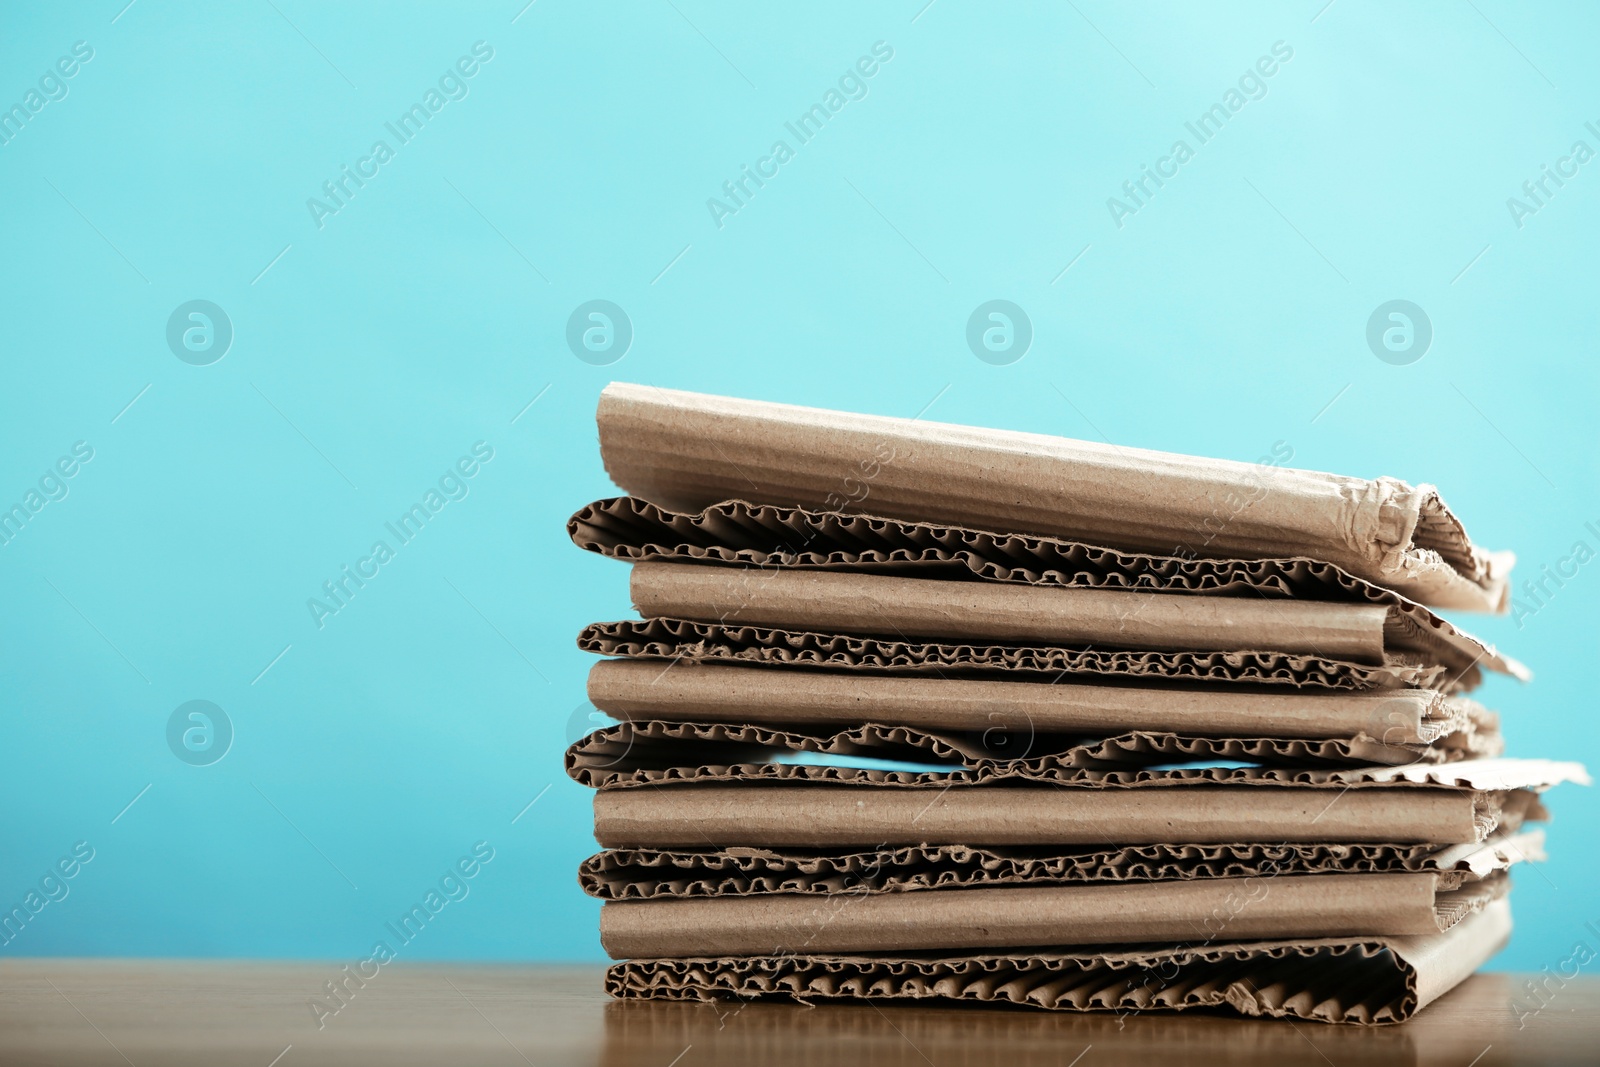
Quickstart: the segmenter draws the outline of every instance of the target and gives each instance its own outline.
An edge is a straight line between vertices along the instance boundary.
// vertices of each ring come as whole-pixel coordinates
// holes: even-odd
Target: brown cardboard
[[[1368,692],[1255,690],[1235,687],[1121,685],[816,671],[776,671],[761,667],[681,661],[669,669],[649,660],[602,660],[591,666],[586,694],[597,709],[619,720],[671,720],[820,728],[852,726],[868,721],[940,732],[1107,735],[1127,730],[1169,732],[1192,736],[1329,739],[1370,738],[1393,745],[1428,745],[1457,732],[1495,732],[1498,717],[1472,700],[1423,689]]]
[[[1434,607],[1505,611],[1510,554],[1493,554],[1474,546],[1433,487],[1149,451],[1041,435],[838,412],[613,383],[602,392],[597,414],[602,457],[613,481],[630,493],[683,511],[735,498],[833,511],[866,510],[891,517],[1049,536],[1172,555],[1254,558],[1303,556],[1320,559]]]
[[[1477,794],[1486,811],[1515,800],[1519,806],[1555,784],[1566,782],[1590,783],[1585,767],[1574,762],[1488,757],[1449,762],[1351,767],[1298,765],[1137,767],[1124,770],[1091,770],[1068,768],[1040,778],[1058,787],[1095,791],[1184,789],[1205,791],[1213,799],[1233,790],[1212,791],[1222,787],[1282,787],[1337,790],[1342,796],[1350,791],[1428,789],[1440,788]],[[941,798],[966,793],[982,794],[1003,810],[1003,797],[1036,796],[1053,819],[1059,817],[1046,799],[1053,795],[1063,804],[1075,803],[1068,792],[1019,788],[1037,768],[1003,766],[998,760],[985,779],[942,777],[921,772],[869,771],[842,787],[817,788],[838,781],[823,774],[814,780],[779,783],[734,779],[731,785],[706,785],[682,778],[672,789],[648,789],[660,811],[694,810],[696,806],[727,807],[729,818],[741,806],[752,824],[772,817],[763,809],[768,805],[802,808],[813,801],[865,809],[867,799],[883,792],[937,790]],[[962,801],[962,818],[982,808],[988,802],[969,798]],[[630,791],[621,783],[601,788],[601,796]],[[620,808],[632,814],[638,806],[622,803]],[[1321,836],[1283,840],[1327,841]],[[818,767],[818,772],[834,772],[842,768]],[[1228,838],[1192,838],[1218,843]],[[1136,843],[1170,840],[1156,836]],[[1454,841],[1466,838],[1421,838]],[[1009,838],[1006,843],[1033,843]],[[1380,840],[1367,836],[1350,840]],[[701,798],[690,803],[686,795]]]
[[[874,848],[921,844],[1014,845],[1134,845],[1178,841],[1212,844],[1244,841],[1358,843],[1453,843],[1483,841],[1497,830],[1514,831],[1525,813],[1543,814],[1532,794],[1525,790],[1478,790],[1397,784],[1392,788],[1363,788],[1332,781],[1294,786],[1262,775],[1230,785],[1198,780],[1181,789],[1082,781],[1050,786],[959,785],[927,788],[866,788],[860,785],[786,784],[679,785],[672,788],[599,790],[594,797],[595,837],[604,848]],[[1174,772],[1164,772],[1166,785],[1185,781]]]
[[[1238,683],[1324,690],[1431,689],[1450,694],[1473,690],[1483,679],[1478,665],[1459,672],[1406,655],[1390,657],[1382,667],[1316,657],[1269,652],[1145,652],[1018,645],[932,643],[663,618],[591,624],[578,634],[578,647],[600,655],[670,661],[661,670],[685,663],[718,663],[842,670],[867,673],[932,674],[941,678],[977,675],[1048,681],[1071,677],[1168,682]]]
[[[735,568],[673,563],[639,563],[632,567],[630,590],[634,606],[643,617],[667,617],[902,638],[918,637],[962,642],[1094,645],[1120,649],[1171,651],[1275,650],[1381,666],[1386,658],[1385,630],[1390,611],[1380,605],[1190,596],[1132,591],[1016,586],[841,572]]]
[[[683,782],[785,780],[877,784],[981,783],[1014,780],[1065,782],[1102,779],[1106,773],[1160,764],[1189,763],[1198,768],[1221,761],[1254,763],[1290,768],[1436,762],[1500,756],[1504,744],[1497,731],[1452,734],[1435,745],[1386,745],[1365,736],[1347,740],[1204,738],[1139,731],[1088,741],[1015,729],[997,729],[976,735],[933,734],[904,727],[870,723],[833,733],[774,730],[765,726],[668,722],[644,720],[596,730],[570,746],[565,757],[566,772],[580,784],[597,788],[625,788]],[[928,769],[893,769],[851,765],[862,758],[923,765]],[[816,754],[816,762],[787,762],[799,753]]]
[[[1527,678],[1526,669],[1403,596],[1344,572],[1331,564],[1307,559],[1232,560],[1162,556],[1092,546],[1070,541],[898,520],[867,514],[846,514],[725,501],[693,514],[675,513],[634,497],[601,500],[578,511],[568,523],[569,534],[579,547],[631,562],[688,562],[728,564],[760,569],[752,584],[779,569],[834,569],[926,578],[963,579],[1050,587],[1151,592],[1278,601],[1285,599],[1377,603],[1391,607],[1392,637],[1435,652],[1443,662],[1482,661],[1488,668]]]
[[[781,955],[787,952],[870,954],[996,949],[1017,946],[1157,943],[1226,935],[1230,940],[1428,934],[1445,930],[1505,894],[1505,874],[1444,891],[1432,872],[1284,875],[1254,878],[937,890],[902,894],[846,894],[819,901],[807,897],[777,894],[734,897],[606,903],[601,910],[601,945],[612,958]]]
[[[1505,945],[1511,932],[1510,906],[1501,898],[1444,932],[1416,937],[1363,937],[1220,943],[1199,937],[1171,946],[1070,953],[1037,950],[998,955],[939,955],[908,958],[823,955],[633,960],[611,966],[606,975],[606,991],[615,997],[687,1000],[778,998],[813,1003],[835,1000],[923,1000],[1013,1005],[1061,1011],[1171,1011],[1230,1008],[1244,1015],[1366,1025],[1404,1022],[1464,979]]]
[[[751,787],[769,785],[803,789],[807,784],[842,785],[872,789],[953,790],[1045,783],[1056,786],[1091,788],[1207,788],[1217,786],[1306,786],[1324,788],[1364,787],[1382,784],[1399,787],[1430,783],[1379,777],[1386,771],[1414,772],[1430,765],[1442,771],[1503,762],[1496,756],[1430,764],[1421,762],[1343,768],[1332,759],[1320,766],[1304,761],[1275,765],[1222,766],[1196,762],[1156,768],[1140,766],[1137,757],[1151,746],[1150,738],[1124,735],[1077,751],[1031,759],[977,761],[959,773],[885,769],[824,764],[775,764],[758,762],[728,766],[676,766],[669,757],[661,767],[624,770],[608,777],[606,765],[624,765],[630,754],[627,739],[586,752],[583,766],[573,766],[574,777],[603,791],[625,790],[645,785],[671,785],[675,789],[721,783]],[[1076,757],[1104,757],[1127,745],[1134,759],[1124,769],[1106,769],[1110,761],[1078,767]],[[1526,788],[1518,785],[1492,784],[1475,788],[1491,793]],[[1209,739],[1191,739],[1194,745],[1210,745]],[[1274,746],[1281,742],[1250,742]],[[1570,764],[1550,764],[1556,767],[1576,767]]]
[[[961,845],[915,846],[859,852],[780,851],[763,848],[687,851],[616,849],[599,852],[579,866],[579,882],[585,892],[603,900],[643,900],[753,895],[771,893],[821,895],[852,893],[887,893],[1013,885],[1061,885],[1088,882],[1162,881],[1201,878],[1256,878],[1280,874],[1434,872],[1442,889],[1452,889],[1510,868],[1515,862],[1544,860],[1542,829],[1496,835],[1484,842],[1453,845],[1238,843],[1219,845],[1173,844],[1067,849],[975,847]]]

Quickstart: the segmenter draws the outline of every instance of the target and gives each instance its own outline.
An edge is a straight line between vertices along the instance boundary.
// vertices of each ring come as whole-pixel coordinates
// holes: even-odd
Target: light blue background
[[[4,953],[358,957],[476,840],[497,856],[402,958],[598,959],[597,906],[576,889],[575,865],[592,851],[589,793],[563,778],[559,752],[589,664],[572,639],[586,621],[627,616],[625,568],[575,550],[562,526],[573,509],[609,492],[592,429],[596,394],[611,378],[865,411],[1008,427],[1250,460],[1287,441],[1297,466],[1436,482],[1482,544],[1518,551],[1525,576],[1596,537],[1594,236],[1600,216],[1600,162],[1591,162],[1519,230],[1505,202],[1600,118],[1591,5],[1333,3],[1002,6],[950,0],[778,7],[683,0],[616,4],[332,5],[108,0],[0,15],[0,104],[10,107],[79,39],[95,56],[0,153],[1,504],[10,507],[79,439],[96,455],[0,554],[0,896],[9,906],[79,839],[98,854]],[[1532,618],[1463,620],[1537,670],[1534,684],[1490,683],[1514,753],[1599,760],[1591,686],[1600,563],[1589,563]],[[1595,792],[1566,786],[1552,796],[1551,863],[1518,878],[1519,935],[1497,964],[1530,970],[1561,961],[1596,919]],[[479,439],[495,458],[344,610],[318,630],[305,604]],[[1120,230],[1105,203],[1279,40],[1294,53],[1250,103]],[[495,53],[453,100],[319,231],[305,204],[480,39]],[[880,39],[895,54],[828,126],[719,230],[707,202]],[[184,766],[165,746],[167,716],[191,698],[219,703],[237,729],[231,753],[210,768]],[[971,309],[994,297],[1020,303],[1036,329],[1031,352],[1010,367],[980,363],[963,341]],[[1392,298],[1415,300],[1433,319],[1433,348],[1409,367],[1380,363],[1363,341],[1367,315]],[[582,363],[564,344],[568,313],[596,297],[625,307],[637,336],[614,367]],[[165,346],[168,314],[197,297],[225,307],[237,335],[220,363],[188,366]]]

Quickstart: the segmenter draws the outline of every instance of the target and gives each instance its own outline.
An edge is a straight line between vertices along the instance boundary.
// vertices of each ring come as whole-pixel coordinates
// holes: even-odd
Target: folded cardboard
[[[1173,844],[1067,849],[930,845],[866,851],[784,851],[751,847],[696,851],[612,848],[592,856],[579,867],[579,882],[586,893],[604,900],[644,900],[775,894],[834,895],[852,893],[886,893],[995,886],[1264,877],[1283,874],[1434,872],[1445,890],[1508,869],[1514,862],[1544,860],[1542,830],[1496,835],[1483,842],[1452,845],[1240,843],[1215,845]]]
[[[1390,608],[1386,621],[1390,641],[1425,650],[1457,665],[1481,659],[1487,667],[1526,678],[1526,669],[1407,598],[1320,561],[1305,559],[1224,560],[1151,555],[1047,538],[903,521],[873,515],[828,513],[727,500],[695,514],[674,513],[637,498],[601,500],[582,509],[568,522],[569,535],[580,547],[631,562],[685,562],[725,564],[758,571],[746,577],[738,598],[770,596],[753,587],[780,569],[833,570],[924,578],[963,579],[1054,588],[1175,594],[1277,602],[1285,599],[1380,604]],[[779,619],[780,625],[798,625],[801,619]]]
[[[980,675],[1053,681],[1068,677],[1134,680],[1148,682],[1196,682],[1283,686],[1315,690],[1432,689],[1449,694],[1471,691],[1483,678],[1477,664],[1459,671],[1406,654],[1388,657],[1382,666],[1275,652],[1151,652],[1018,645],[934,643],[665,618],[590,624],[578,635],[579,648],[599,655],[671,661],[669,665],[715,663],[844,670],[873,674],[932,674],[941,678]]]
[[[758,957],[634,959],[611,966],[604,987],[614,997],[697,1001],[781,998],[805,1002],[923,1000],[1023,1006],[1062,1011],[1162,1011],[1230,1009],[1249,1016],[1358,1024],[1401,1023],[1458,984],[1505,945],[1512,929],[1509,902],[1501,898],[1444,932],[1416,937],[1356,937],[1220,943],[1200,937],[1177,945],[1087,952],[1034,951],[962,956],[927,954],[888,957],[811,954]]]
[[[1396,746],[1431,745],[1457,733],[1494,733],[1499,717],[1474,701],[1424,689],[1369,692],[1266,690],[1211,686],[1104,685],[1072,681],[1042,682],[818,671],[786,671],[719,663],[678,662],[669,670],[653,661],[617,659],[596,661],[588,674],[587,693],[595,708],[620,721],[662,720],[754,724],[812,729],[851,726],[870,721],[942,733],[974,732],[997,736],[1049,734],[1105,736],[1128,730],[1170,732],[1195,737],[1307,738],[1339,740],[1365,738]]]
[[[1169,881],[930,890],[921,893],[836,895],[823,900],[786,894],[606,903],[601,910],[601,946],[614,959],[699,956],[769,956],[787,953],[903,953],[936,950],[974,950],[1051,945],[1147,944],[1226,935],[1230,940],[1430,934],[1445,930],[1503,895],[1508,887],[1504,873],[1444,890],[1430,871],[1368,874],[1348,873]]]
[[[762,726],[672,722],[645,720],[599,729],[570,745],[565,757],[566,773],[580,784],[598,788],[622,788],[669,783],[774,780],[926,785],[1022,780],[1064,782],[1102,778],[1104,772],[1178,763],[1197,769],[1230,761],[1291,768],[1437,762],[1499,756],[1504,746],[1498,731],[1454,733],[1432,745],[1388,745],[1364,736],[1352,739],[1196,738],[1169,733],[1133,732],[1088,741],[1015,729],[997,729],[974,735],[935,734],[904,727],[870,723],[837,732],[784,731]]]
[[[612,481],[631,494],[683,511],[732,499],[833,511],[868,511],[896,518],[1056,537],[1170,555],[1235,558],[1306,557],[1323,560],[1431,606],[1503,612],[1512,557],[1477,548],[1433,487],[1384,478],[1369,480],[1273,466],[1194,457],[1025,433],[847,413],[613,383],[601,393],[597,416],[602,457]]]
[[[694,1048],[677,1067],[691,1067],[694,1054],[713,1048],[718,1066],[824,1064],[835,1067],[1066,1067],[1081,1052],[1077,1067],[1286,1067],[1503,1067],[1514,1063],[1592,1067],[1591,1045],[1571,1016],[1547,1010],[1519,1029],[1517,1012],[1505,1009],[1520,993],[1510,974],[1490,972],[1469,977],[1403,1025],[1324,1025],[1319,1022],[1265,1025],[1230,1008],[1192,1011],[1052,1011],[1007,1003],[803,998],[803,1009],[788,995],[737,997],[707,1002],[638,998],[613,1000],[605,1012],[605,1043],[591,1067],[664,1067],[654,1050]],[[1391,982],[1374,971],[1363,976],[1362,993]],[[1492,1043],[1493,1049],[1471,1064]]]
[[[1179,841],[1203,844],[1242,842],[1415,843],[1450,844],[1481,841],[1545,815],[1533,789],[1430,786],[1401,780],[1374,781],[1379,771],[1283,773],[1244,767],[1226,785],[1201,772],[1142,772],[1077,779],[1048,786],[926,782],[855,784],[778,783],[684,784],[668,788],[599,790],[594,797],[595,837],[604,848],[870,848],[937,844],[982,846],[1133,845]]]
[[[1057,589],[847,573],[744,569],[667,563],[635,564],[629,585],[634,606],[642,616],[799,627],[810,630],[965,641],[1095,645],[1124,649],[1217,651],[1262,650],[1309,654],[1370,664],[1385,662],[1387,610],[1375,605],[1191,597],[1116,590]]]

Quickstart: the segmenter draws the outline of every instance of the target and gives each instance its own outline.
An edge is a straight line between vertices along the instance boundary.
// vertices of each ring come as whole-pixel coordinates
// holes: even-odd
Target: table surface
[[[1466,1067],[1518,1064],[1600,1064],[1600,979],[1581,976],[1563,983],[1547,978],[1543,1009],[1520,1018],[1512,1000],[1535,1007],[1524,988],[1531,976],[1480,974],[1404,1025],[1369,1029],[1198,1014],[1124,1017],[940,1005],[726,1003],[719,1005],[613,1001],[600,990],[601,968],[590,966],[387,966],[319,1026],[310,1002],[342,975],[338,963],[26,959],[0,962],[0,1064],[58,1065],[99,1064],[301,1067],[312,1064],[616,1065],[666,1067],[805,1063],[817,1067],[908,1065],[912,1067],[1144,1064],[1431,1064]]]

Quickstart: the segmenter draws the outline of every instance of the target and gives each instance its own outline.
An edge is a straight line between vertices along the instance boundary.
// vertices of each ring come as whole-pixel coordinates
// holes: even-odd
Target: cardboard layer
[[[1113,769],[1074,766],[1067,758],[1047,756],[1032,760],[982,762],[960,773],[931,772],[922,765],[905,769],[799,763],[738,765],[725,769],[666,766],[638,773],[626,771],[606,781],[604,763],[623,764],[629,743],[586,753],[587,766],[574,768],[575,775],[606,792],[643,785],[672,785],[674,789],[722,782],[737,786],[800,789],[819,784],[842,784],[875,792],[881,789],[936,790],[943,792],[981,788],[1007,788],[1040,783],[1077,788],[1208,788],[1225,785],[1331,788],[1441,784],[1432,778],[1382,777],[1388,772],[1415,773],[1424,769],[1450,772],[1457,768],[1479,768],[1502,763],[1574,767],[1578,765],[1490,757],[1431,763],[1412,761],[1401,764],[1342,767],[1333,761],[1317,767],[1306,763],[1241,765],[1194,763]],[[1468,776],[1487,779],[1482,785],[1462,781],[1457,787],[1495,792],[1545,788],[1545,783],[1568,778],[1539,779],[1535,785],[1510,784],[1474,770]],[[1122,737],[1103,742],[1109,752],[1125,744],[1137,752],[1147,744],[1147,739]]]
[[[633,960],[611,966],[606,975],[606,990],[614,997],[701,1001],[723,999],[781,998],[813,1003],[837,1000],[923,1000],[1013,1005],[1060,1011],[1168,1011],[1228,1008],[1247,1016],[1367,1025],[1403,1022],[1467,977],[1506,944],[1512,928],[1509,902],[1501,898],[1444,932],[1417,937],[1343,938],[1218,943],[1200,938],[1169,946],[1073,953],[1040,950],[991,955],[926,954],[908,957],[822,955]]]
[[[696,851],[618,849],[599,852],[579,866],[579,882],[586,893],[604,900],[646,900],[777,894],[821,895],[906,892],[993,886],[1266,877],[1284,874],[1433,872],[1445,890],[1509,869],[1515,862],[1544,860],[1542,830],[1525,830],[1519,833],[1497,835],[1484,842],[1445,846],[1384,844],[1168,844],[1091,848],[980,848],[957,845],[928,845],[866,851],[779,851],[762,847]]]
[[[1264,779],[1253,785],[1197,784],[1184,788],[1083,788],[1052,786],[953,786],[934,790],[795,784],[680,785],[673,788],[601,790],[594,797],[595,837],[603,847],[660,848],[875,848],[919,844],[1014,845],[1132,845],[1179,841],[1216,844],[1236,842],[1451,843],[1482,841],[1498,829],[1512,830],[1521,814],[1538,805],[1530,793],[1410,786],[1394,788],[1264,787]]]
[[[1279,467],[1186,456],[1039,435],[821,410],[613,383],[602,392],[597,414],[602,458],[613,481],[627,492],[679,510],[696,509],[734,498],[832,511],[867,510],[890,517],[1050,536],[1171,555],[1248,558],[1304,556],[1323,560],[1431,606],[1502,612],[1507,607],[1506,580],[1513,558],[1475,547],[1434,489],[1385,478],[1370,480]]]
[[[1058,539],[903,521],[867,514],[846,514],[725,501],[693,514],[671,512],[635,497],[602,500],[580,510],[568,523],[569,534],[580,547],[631,562],[687,562],[741,565],[759,570],[758,580],[781,569],[822,569],[940,579],[964,579],[1052,588],[1212,596],[1257,601],[1291,599],[1387,605],[1392,611],[1389,638],[1432,653],[1442,662],[1459,665],[1480,660],[1488,668],[1526,678],[1526,669],[1402,595],[1347,573],[1329,563],[1306,559],[1227,560],[1153,555],[1099,547]]]
[[[1275,652],[1143,652],[1017,645],[931,643],[662,618],[590,624],[577,636],[580,649],[606,656],[671,660],[671,664],[721,663],[894,674],[932,674],[940,677],[985,676],[1048,681],[1069,677],[1150,682],[1211,682],[1282,686],[1317,690],[1432,689],[1449,694],[1471,691],[1483,680],[1477,665],[1458,672],[1408,655],[1392,657],[1382,667]]]
[[[1243,939],[1436,934],[1505,894],[1505,875],[1442,892],[1432,872],[1409,873],[1292,875],[1254,878],[937,890],[911,894],[845,894],[820,902],[803,896],[776,895],[606,903],[601,910],[601,945],[612,958],[782,955],[786,952],[867,954],[1010,948],[1014,946],[1160,943],[1198,937]]]
[[[1096,780],[1105,773],[1160,764],[1193,764],[1195,770],[1224,761],[1293,768],[1439,762],[1500,755],[1504,744],[1498,732],[1453,734],[1436,745],[1386,745],[1365,737],[1349,740],[1194,738],[1168,733],[1135,732],[1089,741],[1002,727],[976,735],[945,735],[871,723],[835,733],[781,731],[762,726],[645,721],[599,729],[570,745],[565,757],[566,772],[578,783],[597,788],[623,788],[685,782],[797,780],[889,784],[981,783],[1011,780],[1049,781]],[[863,766],[861,760],[918,764],[910,768]]]
[[[1067,734],[1103,736],[1130,730],[1169,732],[1191,736],[1332,739],[1369,738],[1390,745],[1427,745],[1457,732],[1495,732],[1499,719],[1474,701],[1423,689],[1370,692],[1252,690],[1236,687],[1113,685],[815,671],[782,671],[733,664],[681,662],[666,671],[660,663],[644,660],[602,660],[591,666],[587,695],[597,709],[618,720],[672,720],[817,728],[854,726],[868,721],[944,733]]]
[[[642,616],[786,627],[805,630],[958,641],[1102,646],[1118,649],[1170,651],[1278,651],[1382,665],[1389,650],[1384,637],[1390,610],[1380,605],[1189,596],[1133,591],[1022,586],[912,578],[849,572],[755,569],[672,563],[634,564],[629,585],[633,604]]]
[[[1301,557],[1242,560],[1163,555],[1028,534],[898,519],[863,511],[841,512],[724,500],[693,512],[676,512],[637,497],[611,497],[584,506],[568,520],[567,531],[578,548],[628,562],[699,562],[771,568],[855,569],[908,576],[981,579],[1000,582],[1177,593],[1341,601],[1401,602],[1399,595],[1322,561]]]

